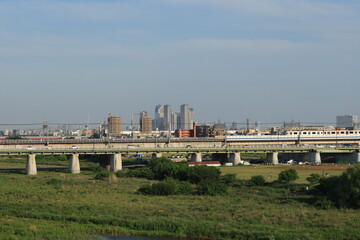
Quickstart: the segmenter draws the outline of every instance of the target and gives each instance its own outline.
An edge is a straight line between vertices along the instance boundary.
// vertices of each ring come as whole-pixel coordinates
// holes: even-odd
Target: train
[[[293,141],[297,142],[304,141],[349,141],[356,140],[354,141],[360,140],[360,130],[326,130],[318,131],[311,130],[307,131],[297,130],[292,130],[290,131],[284,131],[277,134],[269,135],[239,135],[227,136],[225,137],[226,141],[230,142],[243,141],[251,142],[252,141],[256,142],[257,141]]]

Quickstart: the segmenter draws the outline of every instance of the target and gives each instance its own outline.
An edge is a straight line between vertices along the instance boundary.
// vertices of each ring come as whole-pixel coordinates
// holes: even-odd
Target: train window
[[[303,132],[302,134],[307,134],[307,132]]]
[[[312,134],[316,134],[316,132],[312,132]]]
[[[299,133],[295,132],[294,132],[295,135]]]
[[[353,134],[353,131],[348,132],[351,134]]]
[[[336,134],[336,132],[331,132],[331,134]]]
[[[344,134],[344,131],[341,131],[340,134]]]

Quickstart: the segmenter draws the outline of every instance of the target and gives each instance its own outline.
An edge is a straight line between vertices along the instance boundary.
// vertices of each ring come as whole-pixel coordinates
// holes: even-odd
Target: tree
[[[264,177],[261,175],[255,175],[254,177],[253,175],[249,181],[252,185],[258,186],[262,186],[264,185],[266,181]]]
[[[353,208],[360,209],[360,165],[357,166],[349,168],[343,172],[343,174],[339,176],[335,176],[327,178],[320,179],[320,184],[317,189],[319,190],[320,194],[324,195],[328,199],[334,203],[337,207],[342,208]]]
[[[200,165],[196,166],[189,168],[188,173],[188,180],[192,183],[196,184],[201,182],[204,181],[220,181],[220,178],[221,172],[218,168],[204,165]]]
[[[281,171],[278,176],[278,180],[281,182],[289,184],[290,183],[298,179],[299,177],[295,169],[290,169],[282,171]]]
[[[313,173],[311,174],[310,175],[310,176],[305,179],[310,183],[311,186],[318,184],[321,178],[321,176],[319,174]]]

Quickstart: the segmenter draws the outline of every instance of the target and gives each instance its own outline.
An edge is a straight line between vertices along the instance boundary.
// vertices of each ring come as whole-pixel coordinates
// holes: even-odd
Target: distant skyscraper
[[[118,116],[113,116],[110,114],[109,114],[107,119],[108,121],[108,132],[109,136],[120,136],[121,130],[121,118]]]
[[[151,133],[152,131],[152,119],[150,118],[146,115],[144,115],[141,119],[141,132],[144,133]]]
[[[171,105],[165,105],[164,108],[164,130],[175,130],[173,129],[172,128],[172,124],[171,120],[172,116],[172,109]]]
[[[132,114],[131,123],[131,130],[140,130],[140,114],[134,113]]]
[[[155,109],[155,125],[157,129],[162,130],[163,130],[164,126],[164,106],[160,105],[157,105]]]
[[[247,132],[251,132],[249,131],[253,129],[253,124],[251,119],[250,121],[249,117],[246,121],[246,124]]]
[[[338,127],[351,129],[353,128],[357,128],[358,122],[358,117],[353,115],[343,115],[341,116],[337,116],[336,119],[336,126]]]
[[[175,130],[181,128],[180,126],[181,118],[180,113],[178,112],[176,112],[172,114],[171,125],[172,123],[172,130]]]
[[[191,129],[193,128],[194,114],[194,110],[187,105],[188,104],[183,104],[180,109],[181,123],[180,122],[181,129]]]
[[[259,121],[255,121],[255,129],[256,131],[260,131],[260,122]]]

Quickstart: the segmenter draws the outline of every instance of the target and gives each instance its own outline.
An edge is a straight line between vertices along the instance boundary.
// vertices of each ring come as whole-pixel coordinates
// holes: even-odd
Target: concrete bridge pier
[[[191,162],[202,162],[202,154],[200,153],[191,153]]]
[[[268,153],[267,156],[267,162],[272,164],[274,165],[278,165],[278,152],[270,152],[272,153]]]
[[[310,162],[313,163],[317,164],[321,164],[321,157],[320,152],[316,151],[312,151],[314,152],[310,152]]]
[[[75,174],[81,173],[80,172],[80,167],[79,158],[79,154],[72,154],[70,157],[69,165],[69,169],[70,173]]]
[[[152,154],[152,158],[161,158],[162,157],[162,153],[158,152]]]
[[[360,163],[360,152],[359,151],[355,151],[351,153],[351,157],[353,161],[353,162],[358,163]]]
[[[36,155],[34,154],[29,154],[27,157],[26,174],[29,175],[35,175],[37,174],[36,159]]]
[[[230,153],[229,160],[229,162],[233,163],[234,166],[240,164],[241,160],[241,157],[239,152],[234,152],[236,153]]]
[[[122,170],[122,155],[120,154],[113,154],[112,156],[111,154],[110,163],[110,171],[112,172],[116,172],[120,170]]]

